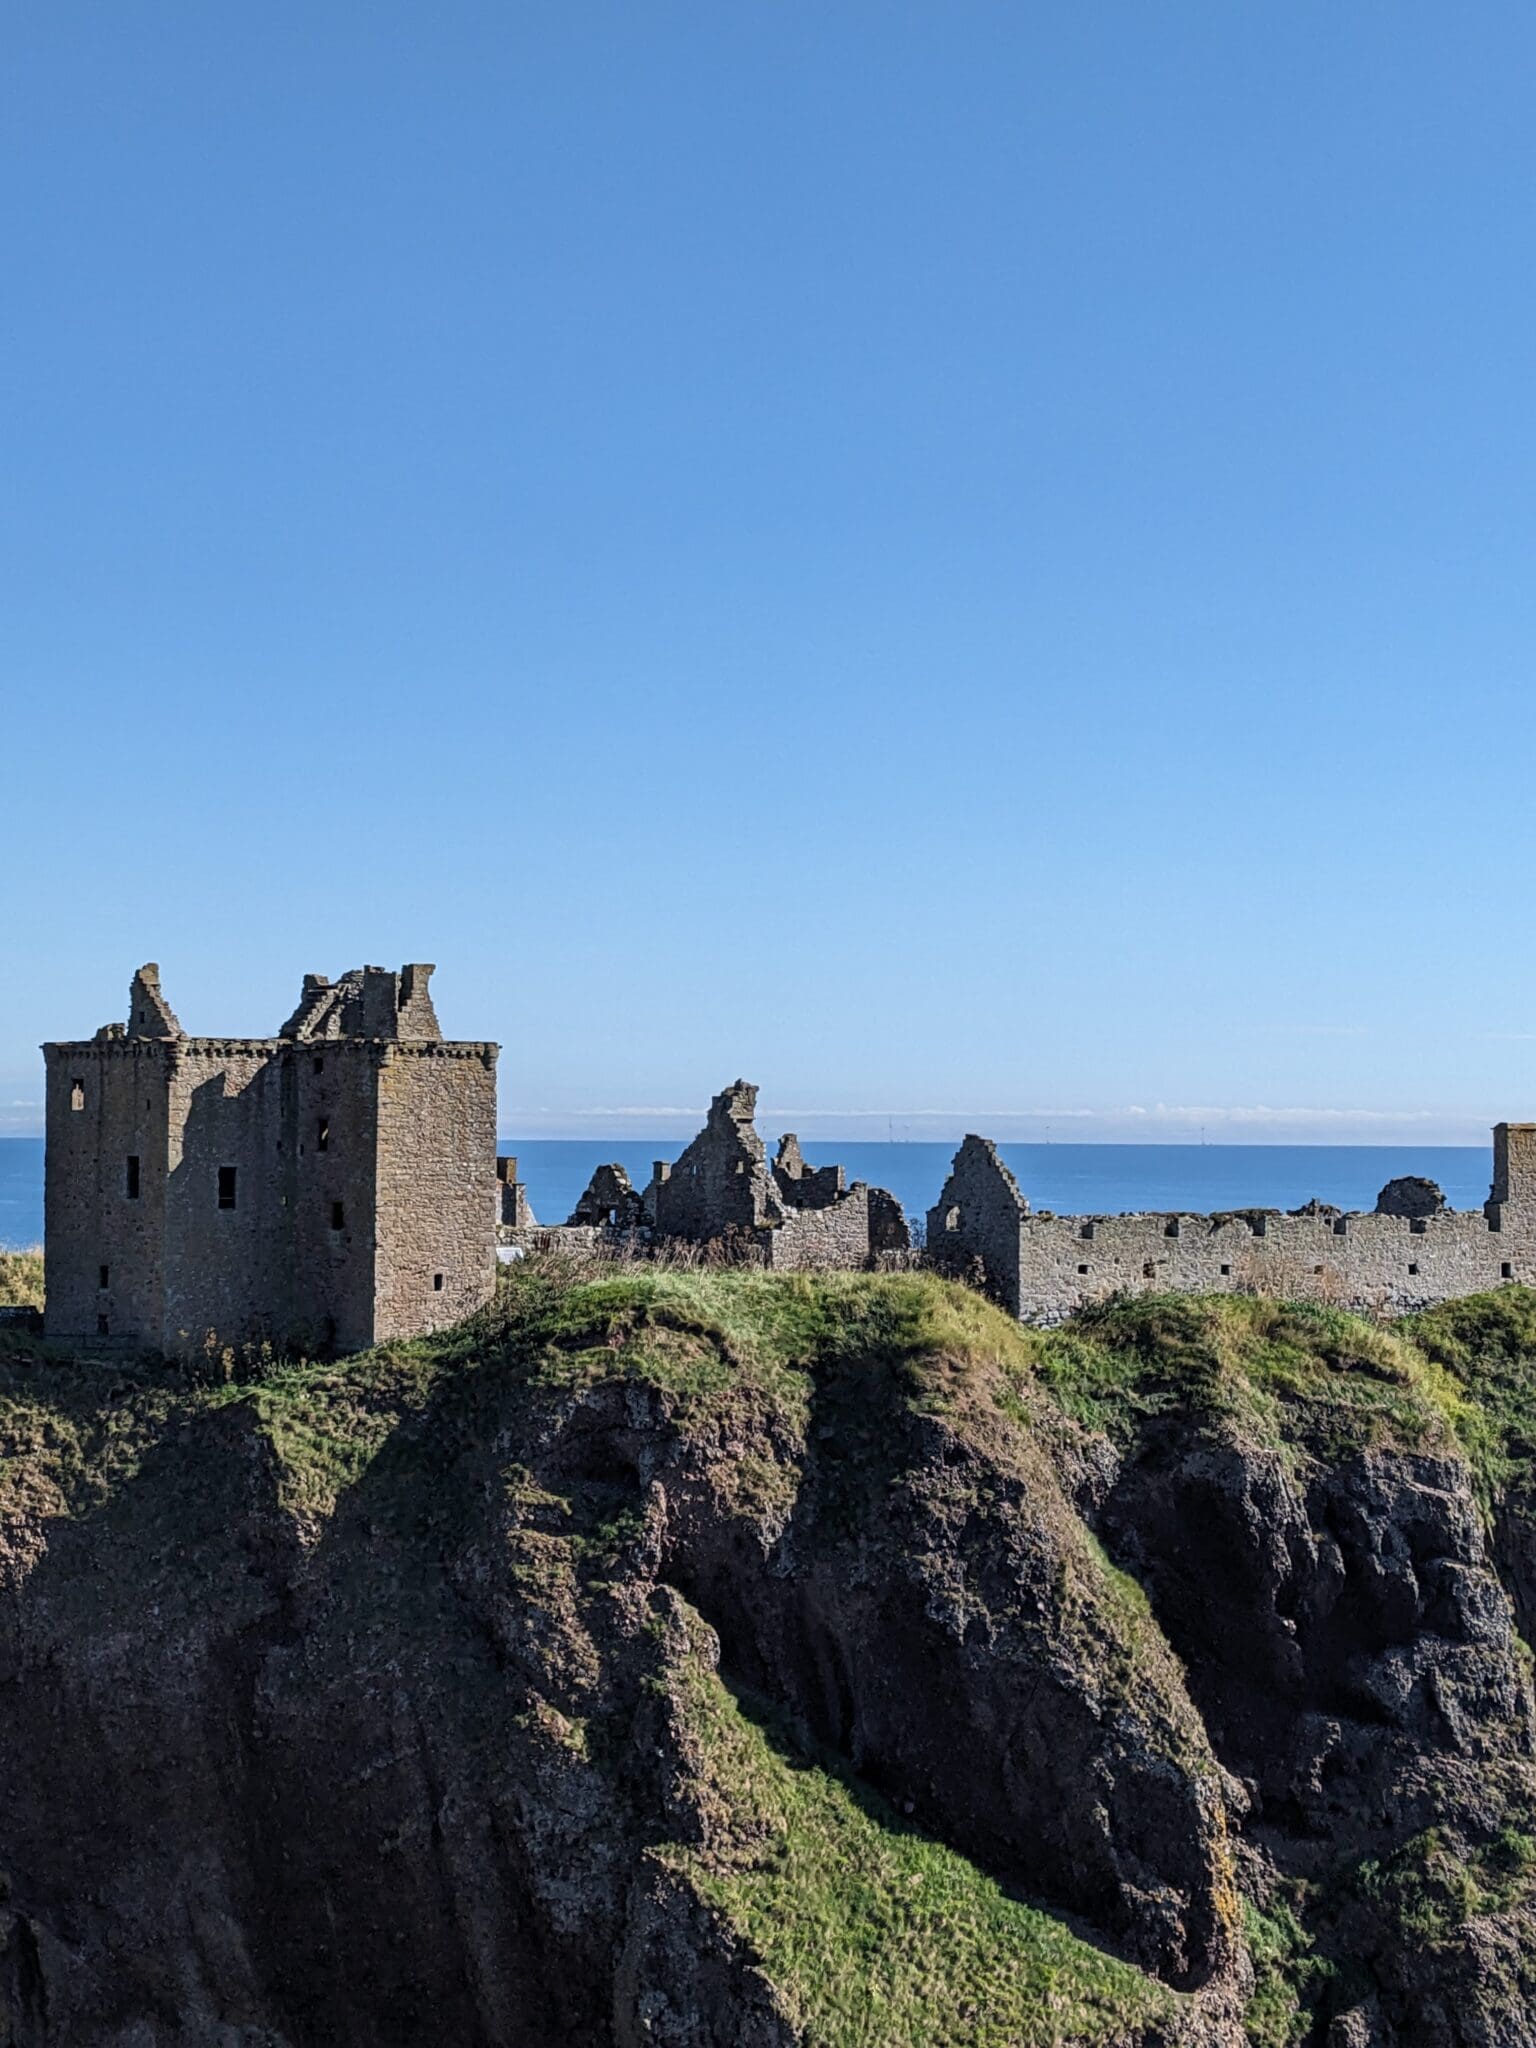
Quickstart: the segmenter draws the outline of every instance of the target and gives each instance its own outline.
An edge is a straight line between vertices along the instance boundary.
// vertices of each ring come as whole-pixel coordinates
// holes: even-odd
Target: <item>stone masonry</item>
[[[1081,1216],[1034,1215],[994,1145],[976,1134],[965,1137],[927,1226],[928,1257],[942,1269],[970,1280],[1027,1322],[1055,1323],[1083,1305],[1117,1291],[1251,1292],[1327,1302],[1367,1312],[1401,1314],[1509,1281],[1536,1284],[1536,1124],[1499,1124],[1494,1131],[1494,1175],[1489,1199],[1479,1211],[1451,1212],[1435,1183],[1414,1177],[1388,1183],[1374,1213],[1343,1213],[1314,1202],[1289,1215],[1261,1209],[1210,1215],[1182,1213]]]
[[[415,963],[397,973],[370,966],[331,981],[307,974],[298,1007],[275,1038],[248,1040],[185,1036],[150,964],[134,975],[127,1024],[107,1024],[90,1040],[46,1044],[46,1332],[56,1338],[106,1339],[181,1355],[223,1345],[347,1351],[452,1324],[488,1300],[494,1282],[496,1045],[443,1041],[430,994],[431,965]]]
[[[621,1239],[639,1248],[674,1240],[718,1247],[727,1255],[782,1271],[826,1269],[863,1270],[883,1253],[906,1250],[911,1240],[900,1205],[888,1191],[857,1182],[848,1187],[843,1167],[808,1168],[793,1134],[785,1134],[772,1167],[754,1123],[758,1088],[739,1080],[714,1098],[704,1127],[675,1162],[657,1161],[648,1188],[637,1192],[621,1164],[599,1166],[565,1226],[549,1229],[503,1227],[497,1235],[506,1252],[564,1245],[572,1248]]]

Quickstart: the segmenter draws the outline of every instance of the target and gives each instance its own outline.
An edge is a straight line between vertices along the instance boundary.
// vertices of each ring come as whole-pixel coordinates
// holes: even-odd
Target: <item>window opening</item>
[[[217,1205],[222,1210],[234,1210],[237,1206],[237,1169],[233,1166],[222,1166],[218,1169],[217,1188]]]

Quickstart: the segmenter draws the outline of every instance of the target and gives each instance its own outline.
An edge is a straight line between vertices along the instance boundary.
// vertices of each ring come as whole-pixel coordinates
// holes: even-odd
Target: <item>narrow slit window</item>
[[[140,1195],[140,1159],[138,1155],[127,1155],[125,1167],[125,1198],[131,1200],[138,1200]]]
[[[319,1075],[323,1072],[324,1064],[323,1058],[316,1056],[313,1061],[313,1070],[314,1074]]]
[[[234,1210],[237,1206],[237,1169],[232,1166],[221,1166],[218,1170],[217,1195],[218,1207],[222,1210]]]
[[[344,1204],[340,1201],[334,1201],[331,1205],[331,1230],[339,1232],[345,1228],[345,1217]]]
[[[72,1111],[76,1112],[83,1111],[85,1104],[85,1090],[83,1078],[74,1078],[71,1084],[70,1106]]]
[[[330,1125],[328,1118],[322,1117],[317,1120],[316,1143],[316,1151],[323,1152],[328,1150]]]
[[[102,1264],[99,1268],[99,1289],[106,1290],[109,1286],[110,1270],[108,1265]]]
[[[434,1274],[433,1279],[433,1285],[434,1291],[442,1292],[444,1283],[444,1275],[440,1272]]]
[[[109,1318],[104,1314],[98,1314],[96,1326],[98,1336],[105,1337],[110,1334]]]
[[[1507,1280],[1513,1278],[1513,1270],[1511,1262],[1506,1261],[1501,1263],[1500,1271],[1502,1278]]]

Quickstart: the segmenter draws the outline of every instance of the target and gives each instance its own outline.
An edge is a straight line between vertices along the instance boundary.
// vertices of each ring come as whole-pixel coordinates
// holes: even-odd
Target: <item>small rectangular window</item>
[[[99,1288],[103,1290],[107,1289],[109,1285],[110,1270],[108,1265],[102,1264],[99,1268]]]
[[[1089,1269],[1087,1265],[1080,1263],[1077,1268],[1078,1275],[1086,1275]]]
[[[1224,1263],[1220,1265],[1220,1273],[1222,1277],[1230,1276],[1231,1272],[1231,1267],[1229,1263]]]
[[[322,1057],[316,1056],[313,1061],[313,1070],[314,1074],[319,1075],[323,1072],[324,1062]]]
[[[434,1291],[442,1291],[444,1282],[444,1275],[440,1272],[433,1275],[433,1285]]]
[[[96,1328],[98,1336],[104,1337],[109,1335],[109,1318],[101,1313],[97,1318]]]
[[[1155,1262],[1149,1260],[1144,1262],[1143,1267],[1143,1277],[1146,1279],[1154,1279],[1156,1276],[1156,1269]]]
[[[1415,1277],[1419,1272],[1419,1265],[1411,1261],[1408,1266],[1408,1274]]]
[[[323,1152],[328,1149],[329,1135],[329,1119],[324,1117],[317,1120],[316,1151]]]
[[[138,1155],[127,1155],[125,1172],[125,1197],[130,1200],[138,1200],[140,1195],[140,1160]]]
[[[341,1231],[345,1226],[344,1204],[340,1201],[334,1201],[331,1206],[331,1227],[333,1231]]]
[[[221,1166],[218,1170],[218,1190],[217,1195],[218,1207],[222,1210],[234,1210],[237,1205],[237,1169],[232,1166]]]
[[[84,1110],[85,1105],[85,1091],[83,1078],[72,1079],[70,1104],[71,1110],[76,1112]]]
[[[1501,1263],[1500,1273],[1502,1278],[1507,1280],[1513,1278],[1513,1270],[1511,1262],[1506,1261]]]

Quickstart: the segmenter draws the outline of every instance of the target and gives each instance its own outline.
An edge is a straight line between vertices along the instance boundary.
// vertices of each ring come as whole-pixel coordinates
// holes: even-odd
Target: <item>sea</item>
[[[1437,1180],[1452,1208],[1478,1208],[1488,1196],[1492,1163],[1487,1147],[1089,1144],[1014,1143],[998,1147],[1033,1207],[1068,1214],[1109,1214],[1150,1210],[1210,1211],[1246,1207],[1292,1209],[1314,1197],[1347,1210],[1370,1209],[1386,1180],[1414,1173]],[[508,1135],[499,1149],[516,1154],[535,1215],[544,1224],[565,1221],[598,1164],[620,1162],[638,1187],[648,1182],[654,1160],[675,1158],[682,1147],[677,1141],[520,1139]],[[842,1162],[850,1180],[862,1179],[891,1190],[908,1213],[919,1217],[937,1200],[955,1146],[936,1142],[805,1143],[801,1148],[811,1165]],[[0,1138],[0,1249],[40,1245],[43,1234],[43,1141],[39,1138]]]

